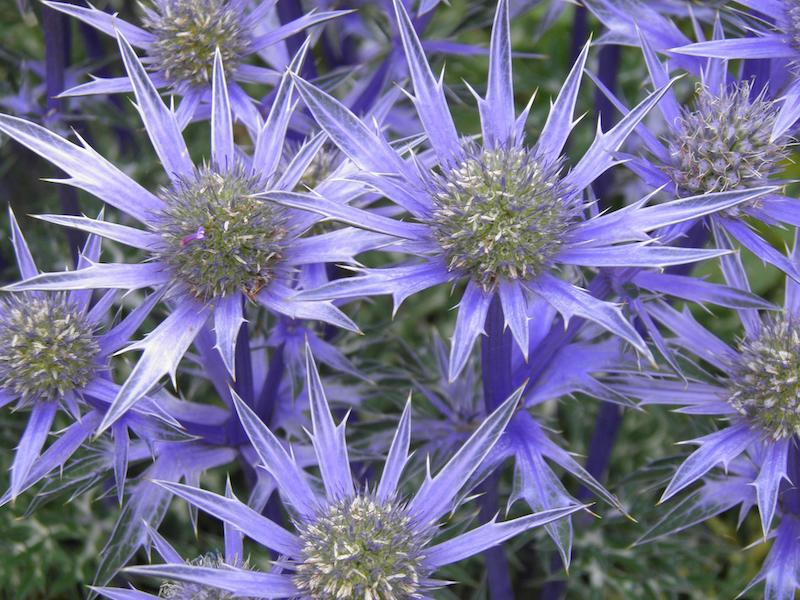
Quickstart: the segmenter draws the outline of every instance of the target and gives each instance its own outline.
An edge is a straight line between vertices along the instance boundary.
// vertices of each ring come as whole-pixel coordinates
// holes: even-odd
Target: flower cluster
[[[11,196],[7,229],[19,273],[5,281],[0,298],[0,404],[25,423],[9,455],[10,476],[0,506],[30,498],[33,517],[53,498],[88,499],[116,494],[115,522],[84,591],[114,600],[268,598],[397,600],[462,597],[595,597],[617,568],[599,569],[590,546],[602,540],[605,558],[622,552],[614,536],[625,530],[647,580],[637,590],[633,566],[610,597],[660,597],[658,579],[676,576],[646,569],[647,549],[696,531],[708,519],[733,520],[748,542],[772,544],[736,587],[787,600],[800,591],[800,211],[791,168],[800,110],[800,3],[788,0],[691,1],[587,0],[579,6],[557,0],[465,8],[429,0],[380,3],[218,0],[153,0],[121,15],[72,3],[43,1],[45,68],[20,63],[21,83],[0,100],[4,159],[31,162],[43,177],[57,169],[61,212],[47,212],[49,197]],[[93,79],[67,67],[70,16],[78,20]],[[31,214],[66,231],[64,240],[30,235],[35,226],[14,214]],[[463,73],[489,72],[460,84],[431,66],[447,54]],[[528,49],[559,55],[544,39],[568,43],[566,72]],[[712,580],[709,589],[669,589],[669,595],[724,597],[723,584]],[[698,448],[666,460],[669,444],[686,438]],[[29,185],[29,169],[8,169],[10,187]],[[598,127],[576,115],[587,110],[592,80]],[[625,429],[632,422],[656,432],[648,440]],[[549,106],[535,99],[537,85],[554,92]],[[518,27],[532,46],[512,53]],[[716,551],[732,572],[742,559]],[[44,90],[30,86],[28,72],[44,80]],[[55,246],[73,261],[53,261]],[[684,545],[701,560],[704,546]],[[169,507],[189,505],[183,518]],[[131,110],[116,95],[132,96]]]

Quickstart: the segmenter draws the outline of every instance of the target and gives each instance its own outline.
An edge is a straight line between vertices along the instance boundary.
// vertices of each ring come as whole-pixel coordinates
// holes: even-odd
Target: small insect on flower
[[[190,243],[195,240],[200,240],[205,239],[205,227],[200,226],[195,233],[186,236],[181,239],[181,246],[184,247]]]

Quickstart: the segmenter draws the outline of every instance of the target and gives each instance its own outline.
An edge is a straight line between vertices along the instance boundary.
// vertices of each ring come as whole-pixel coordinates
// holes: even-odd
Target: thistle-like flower
[[[258,131],[260,118],[257,110],[239,83],[276,83],[280,77],[275,70],[251,64],[247,60],[304,29],[331,20],[349,11],[334,11],[312,12],[281,25],[275,25],[278,16],[274,13],[274,3],[268,1],[251,3],[240,0],[155,0],[140,7],[144,13],[141,28],[91,6],[87,8],[60,2],[47,2],[47,6],[77,18],[111,36],[122,35],[133,45],[146,53],[145,63],[149,72],[148,76],[155,88],[164,88],[185,98],[178,111],[178,121],[185,125],[196,113],[201,101],[211,101],[215,51],[219,51],[224,67],[233,114],[254,132]],[[137,85],[132,78],[97,79],[69,89],[63,95],[67,96],[132,92]],[[284,64],[275,64],[275,68],[282,68]]]
[[[641,130],[641,138],[648,152],[648,157],[621,154],[629,168],[638,174],[648,188],[661,189],[677,198],[721,191],[753,189],[770,185],[779,186],[785,182],[775,177],[782,169],[793,141],[789,129],[793,122],[783,122],[782,108],[762,89],[755,90],[751,81],[729,84],[726,79],[726,60],[710,59],[708,69],[702,70],[694,108],[682,108],[672,90],[666,92],[658,105],[666,126],[664,137],[666,144],[647,131]],[[800,201],[785,195],[776,187],[767,193],[735,207],[709,215],[705,220],[714,222],[761,259],[800,281],[800,274],[795,265],[748,226],[742,217],[751,217],[770,224],[781,223],[795,226],[800,225]],[[655,85],[663,84],[669,78],[669,67],[661,62],[647,39],[642,35],[640,41],[651,80]],[[687,221],[664,233],[665,240],[685,235],[695,222]],[[722,38],[721,24],[716,22],[715,37]],[[619,100],[612,98],[618,106],[623,107]]]
[[[786,301],[782,312],[763,317],[753,308],[736,308],[744,329],[744,337],[733,347],[722,341],[697,322],[688,311],[680,312],[663,302],[654,301],[649,308],[650,315],[675,335],[668,339],[668,343],[696,356],[715,368],[721,374],[713,379],[679,381],[645,378],[636,383],[629,382],[628,393],[641,398],[644,404],[684,405],[683,412],[718,416],[730,422],[728,426],[691,442],[700,446],[680,466],[663,494],[662,501],[671,498],[697,481],[718,465],[728,466],[741,455],[747,456],[757,469],[749,483],[755,488],[764,534],[768,532],[776,510],[782,481],[795,477],[788,472],[788,457],[800,434],[798,406],[800,363],[797,351],[800,334],[800,286],[794,280],[786,278]],[[749,291],[746,275],[736,255],[722,257],[724,275],[730,285]],[[714,225],[717,246],[730,248],[730,239]],[[791,258],[796,263],[799,257],[797,243]]]
[[[685,196],[763,185],[780,170],[780,163],[788,157],[787,139],[783,138],[774,141],[771,137],[778,111],[776,104],[765,98],[765,89],[755,96],[751,91],[751,82],[747,81],[715,93],[702,85],[698,85],[694,109],[684,109],[668,136],[668,146],[672,164],[665,165],[665,170],[672,180],[679,194]]]
[[[478,98],[483,133],[481,146],[459,137],[447,106],[441,82],[432,75],[420,43],[401,2],[394,2],[415,92],[413,100],[438,164],[421,164],[415,159],[404,160],[382,137],[333,98],[298,78],[298,91],[324,131],[364,172],[360,177],[412,215],[411,223],[373,215],[358,218],[350,206],[346,212],[323,204],[311,195],[269,193],[269,197],[287,205],[316,211],[323,215],[401,238],[395,248],[419,257],[419,261],[388,269],[366,269],[361,276],[343,279],[301,294],[298,298],[354,298],[377,294],[392,294],[396,307],[408,296],[439,283],[467,280],[467,287],[459,308],[453,342],[449,377],[458,376],[483,328],[492,298],[500,298],[506,323],[523,355],[528,356],[528,307],[538,298],[548,302],[568,320],[575,315],[594,321],[648,355],[647,345],[615,305],[589,294],[554,273],[562,267],[663,267],[717,256],[717,251],[658,246],[647,233],[660,227],[703,216],[760,196],[764,191],[728,192],[644,208],[644,202],[604,216],[584,196],[589,184],[616,161],[612,155],[669,88],[669,83],[660,87],[608,132],[600,132],[590,148],[569,173],[563,173],[561,154],[573,123],[573,112],[589,46],[583,50],[552,107],[540,137],[534,146],[523,142],[527,108],[519,118],[514,113],[508,2],[498,2],[492,37],[487,98]]]
[[[320,219],[314,215],[263,202],[254,195],[269,189],[294,190],[314,152],[301,152],[287,169],[278,169],[284,137],[293,105],[290,77],[284,74],[270,116],[260,127],[252,160],[240,161],[234,146],[230,103],[220,52],[216,56],[213,83],[211,162],[198,168],[192,164],[174,113],[164,105],[128,42],[120,34],[119,43],[134,88],[142,119],[171,182],[157,194],[149,193],[85,145],[79,147],[34,124],[11,117],[0,117],[0,129],[72,175],[67,183],[81,187],[144,223],[146,230],[79,217],[50,215],[47,220],[98,234],[149,253],[149,260],[140,264],[96,264],[76,272],[52,273],[25,277],[25,281],[9,286],[9,290],[88,290],[96,288],[129,289],[152,287],[166,292],[173,311],[146,339],[128,348],[145,351],[104,418],[101,431],[113,423],[167,373],[173,375],[182,356],[209,319],[213,318],[218,350],[230,374],[235,372],[235,344],[244,316],[245,297],[290,318],[316,319],[354,330],[357,326],[329,301],[315,302],[295,300],[296,270],[302,265],[319,263],[323,256],[330,261],[349,263],[355,254],[386,241],[386,236],[346,228],[302,240],[298,239]],[[305,48],[293,64],[294,69],[301,63]],[[327,201],[336,205],[338,198]]]
[[[310,351],[307,355],[307,382],[313,426],[312,439],[325,492],[318,493],[291,454],[247,406],[236,398],[236,405],[244,427],[264,466],[272,474],[297,530],[293,534],[237,500],[185,485],[162,483],[165,488],[260,543],[280,553],[283,572],[261,573],[236,567],[214,568],[175,563],[129,568],[128,572],[208,585],[244,596],[255,594],[275,598],[305,597],[327,599],[407,600],[427,595],[431,589],[444,584],[431,578],[438,568],[473,555],[536,526],[547,524],[583,508],[575,504],[502,522],[493,521],[442,542],[436,542],[440,518],[458,508],[465,484],[496,445],[519,403],[519,392],[513,395],[488,417],[434,477],[429,474],[412,498],[406,500],[399,486],[409,455],[410,429],[410,403],[404,410],[378,485],[359,490],[351,474],[343,424],[335,425]]]
[[[115,326],[103,332],[104,321],[116,295],[112,290],[94,305],[90,304],[91,295],[75,290],[68,292],[48,292],[30,291],[7,294],[0,299],[0,343],[4,349],[0,361],[0,406],[16,403],[16,408],[30,410],[28,424],[19,442],[11,469],[10,488],[0,500],[2,505],[35,484],[54,469],[63,465],[87,437],[94,433],[110,400],[120,388],[106,379],[110,357],[128,342],[128,337],[141,323],[154,303],[152,297]],[[39,273],[13,214],[9,211],[12,239],[19,269],[23,278],[37,277]],[[77,421],[59,434],[64,443],[54,443],[44,455],[40,456],[60,406]],[[85,272],[100,256],[99,238],[90,235],[75,273]],[[148,400],[141,407],[145,413],[162,415]]]

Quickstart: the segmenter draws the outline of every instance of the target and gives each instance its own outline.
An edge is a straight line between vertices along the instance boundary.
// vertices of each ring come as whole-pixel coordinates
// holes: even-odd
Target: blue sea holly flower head
[[[154,303],[154,297],[150,297],[120,322],[104,331],[104,322],[115,299],[116,291],[110,291],[92,305],[90,291],[75,290],[67,292],[28,291],[4,294],[0,299],[0,343],[4,349],[0,358],[0,407],[15,403],[17,410],[31,410],[27,425],[19,441],[11,467],[10,488],[0,500],[4,504],[35,484],[55,468],[61,467],[89,436],[95,433],[109,402],[109,395],[114,396],[120,388],[108,380],[110,356],[124,346]],[[36,277],[39,272],[13,213],[9,211],[12,241],[21,276],[26,279]],[[95,236],[89,236],[74,273],[81,273],[100,257],[100,240]],[[60,432],[56,441],[41,454],[60,407],[76,421]],[[151,402],[147,401],[140,406],[143,412],[166,418]]]
[[[678,197],[766,186],[785,182],[775,178],[783,169],[794,141],[789,132],[790,121],[780,126],[780,109],[776,102],[768,98],[764,89],[756,90],[751,80],[728,82],[726,59],[709,59],[707,67],[701,74],[693,108],[681,107],[672,89],[666,92],[658,105],[667,128],[660,140],[644,129],[638,130],[650,157],[623,155],[627,159],[626,166],[638,174],[647,185]],[[800,203],[797,199],[781,194],[777,188],[757,198],[708,216],[758,257],[796,278],[800,277],[795,265],[756,233],[743,221],[743,217],[752,217],[769,224],[800,225]],[[640,41],[651,80],[655,86],[668,81],[669,65],[661,62],[643,33]],[[666,238],[686,232],[691,223],[687,222],[664,234]],[[715,26],[715,38],[724,35],[718,20]],[[611,98],[622,111],[627,111],[616,98]]]
[[[138,4],[143,13],[141,27],[127,22],[92,6],[84,7],[62,2],[45,2],[49,7],[75,17],[104,33],[116,37],[118,32],[135,47],[144,51],[148,78],[157,89],[166,88],[172,93],[180,95],[185,99],[178,109],[178,122],[185,123],[195,115],[201,101],[210,101],[215,51],[219,51],[224,65],[228,91],[234,115],[255,132],[260,124],[259,112],[239,83],[274,83],[280,78],[275,70],[248,63],[248,59],[308,28],[347,13],[343,11],[310,12],[282,25],[270,26],[276,19],[274,1],[249,2],[245,0],[154,0]],[[134,91],[133,78],[99,78],[66,91],[63,95],[107,94]]]
[[[90,232],[147,252],[148,260],[138,264],[98,263],[76,272],[37,274],[7,288],[11,290],[86,290],[96,288],[138,289],[150,287],[166,291],[171,313],[145,339],[127,348],[144,351],[102,422],[101,429],[107,428],[166,374],[174,375],[179,361],[208,319],[213,319],[218,350],[230,374],[235,374],[235,347],[246,298],[287,317],[320,320],[357,331],[355,324],[330,302],[294,300],[295,273],[300,265],[318,263],[321,256],[344,264],[353,261],[353,255],[382,242],[386,236],[346,228],[299,240],[320,217],[261,201],[253,196],[267,189],[294,189],[314,153],[304,152],[287,169],[277,169],[293,104],[290,77],[284,74],[271,112],[256,138],[253,157],[240,157],[233,142],[232,117],[220,52],[216,54],[211,123],[211,163],[193,166],[173,111],[164,104],[128,42],[120,35],[119,44],[136,95],[139,112],[170,182],[156,194],[148,192],[86,145],[78,146],[30,122],[1,115],[0,130],[54,163],[72,177],[65,182],[84,189],[145,224],[146,230],[79,217],[51,215],[44,219]],[[296,68],[302,59],[303,50],[292,65]]]
[[[800,384],[798,380],[800,349],[800,287],[792,278],[786,278],[786,301],[782,311],[761,315],[755,308],[737,308],[736,312],[744,328],[744,336],[732,347],[699,324],[687,310],[679,311],[664,302],[656,301],[649,307],[649,314],[675,335],[667,339],[670,344],[698,357],[716,369],[718,376],[684,381],[648,378],[636,383],[633,376],[627,391],[642,398],[644,404],[682,405],[681,412],[717,416],[728,421],[728,426],[690,442],[700,446],[680,466],[662,496],[662,501],[669,499],[699,480],[721,463],[725,468],[741,455],[747,456],[758,469],[750,483],[756,490],[757,501],[765,536],[773,519],[784,480],[792,484],[788,466],[789,456],[800,434]],[[730,285],[749,292],[749,284],[737,255],[728,255],[722,258],[723,272]],[[714,225],[715,242],[720,248],[730,247],[731,242],[726,233]],[[795,263],[800,258],[796,243],[791,257]]]
[[[589,47],[583,50],[555,101],[536,145],[524,144],[524,125],[530,106],[516,118],[513,99],[508,3],[502,0],[498,6],[491,39],[489,83],[486,98],[478,98],[483,143],[459,137],[447,106],[442,83],[434,77],[402,3],[394,2],[415,92],[413,101],[438,164],[429,170],[413,157],[405,160],[375,131],[329,95],[297,78],[298,91],[323,130],[365,172],[359,177],[410,213],[414,221],[401,221],[325,205],[312,195],[268,193],[268,197],[288,205],[317,211],[327,216],[403,239],[395,248],[418,256],[423,260],[387,269],[365,269],[360,276],[337,280],[318,289],[303,292],[300,298],[357,298],[365,295],[392,294],[396,307],[408,296],[440,283],[468,280],[459,309],[453,341],[450,378],[457,377],[482,329],[493,297],[500,298],[505,320],[519,349],[527,356],[529,303],[542,297],[568,319],[574,316],[585,317],[625,339],[646,355],[647,345],[614,304],[593,296],[553,273],[559,267],[662,267],[714,257],[718,251],[658,246],[647,232],[730,207],[760,195],[763,191],[728,192],[645,208],[646,199],[620,211],[599,215],[595,203],[584,201],[584,193],[595,178],[616,163],[612,155],[667,90],[669,83],[654,92],[608,132],[599,131],[589,150],[566,175],[561,154],[572,126],[579,85]]]
[[[520,399],[517,392],[488,417],[434,477],[429,473],[412,498],[405,499],[399,486],[409,457],[411,404],[404,409],[377,486],[359,489],[351,474],[344,424],[335,424],[310,351],[307,351],[307,383],[312,421],[311,437],[324,490],[319,491],[291,454],[247,406],[236,397],[236,405],[244,427],[265,468],[273,475],[297,532],[291,532],[235,499],[189,486],[165,482],[161,485],[200,509],[216,517],[257,542],[279,553],[282,572],[262,573],[237,567],[219,568],[174,563],[128,568],[128,572],[208,585],[242,596],[293,598],[400,600],[430,597],[430,590],[445,583],[431,579],[437,569],[475,554],[523,532],[580,510],[581,506],[573,505],[501,522],[496,519],[438,543],[439,520],[462,505],[464,486],[499,440]]]

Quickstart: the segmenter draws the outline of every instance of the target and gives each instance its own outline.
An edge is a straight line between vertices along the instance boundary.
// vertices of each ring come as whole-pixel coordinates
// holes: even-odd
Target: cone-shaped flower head
[[[270,472],[297,531],[293,534],[232,497],[225,497],[185,485],[164,482],[160,485],[282,555],[282,573],[260,573],[243,569],[198,567],[169,560],[168,564],[133,568],[128,571],[183,581],[208,584],[244,596],[256,589],[271,598],[316,598],[324,600],[409,600],[427,595],[432,588],[442,584],[430,578],[439,568],[477,553],[533,527],[543,525],[579,510],[581,506],[571,505],[502,522],[495,520],[436,544],[440,519],[459,508],[468,482],[497,443],[519,404],[519,391],[489,415],[434,477],[429,472],[414,496],[406,501],[399,486],[409,457],[410,431],[410,402],[403,412],[378,484],[359,490],[351,473],[343,423],[335,424],[311,354],[307,347],[307,383],[313,430],[311,437],[324,491],[318,492],[294,456],[235,394],[234,400],[244,428],[264,467]]]
[[[176,281],[183,283],[196,298],[205,301],[242,291],[252,298],[275,278],[273,267],[282,259],[282,243],[288,231],[282,208],[253,197],[259,189],[258,177],[248,173],[241,167],[223,169],[205,166],[195,169],[190,178],[178,180],[173,187],[163,189],[161,195],[166,205],[157,227],[165,244],[157,253],[162,261],[169,266]]]
[[[732,370],[729,384],[730,394],[728,402],[753,425],[760,428],[771,438],[776,440],[789,438],[794,435],[800,435],[800,322],[789,315],[766,319],[757,337],[742,340],[738,348],[738,355]]]
[[[311,598],[351,598],[398,599],[413,598],[421,588],[428,574],[424,561],[423,551],[429,536],[415,527],[406,507],[391,500],[383,501],[370,494],[361,494],[332,504],[318,514],[316,520],[302,525],[299,532],[302,545],[301,558],[297,566],[294,582],[300,592]]]
[[[0,301],[0,344],[4,349],[0,359],[0,387],[8,393],[17,395],[25,401],[54,401],[72,391],[85,387],[95,376],[97,369],[96,360],[101,350],[95,337],[96,325],[89,320],[84,310],[71,301],[66,293],[35,295],[24,292],[5,296]]]
[[[210,86],[215,50],[219,50],[228,75],[235,71],[242,58],[249,54],[253,39],[253,34],[242,17],[243,3],[229,0],[163,0],[147,10],[143,19],[144,28],[152,34],[154,38],[149,49],[148,63],[162,71],[167,80],[188,86]]]
[[[699,84],[694,109],[684,108],[680,118],[668,136],[669,152],[674,162],[665,167],[680,194],[688,196],[763,185],[779,170],[780,164],[788,155],[786,139],[772,141],[772,133],[779,110],[773,101],[765,99],[764,92],[752,99],[751,82],[742,82],[717,94]]]
[[[462,161],[452,168],[445,168],[442,174],[432,173],[431,181],[433,205],[432,234],[444,252],[449,269],[465,274],[488,291],[493,290],[501,280],[530,279],[547,270],[563,244],[569,226],[580,218],[581,205],[567,185],[560,181],[560,163],[550,164],[526,147],[507,147],[483,148],[473,143],[467,143]]]

